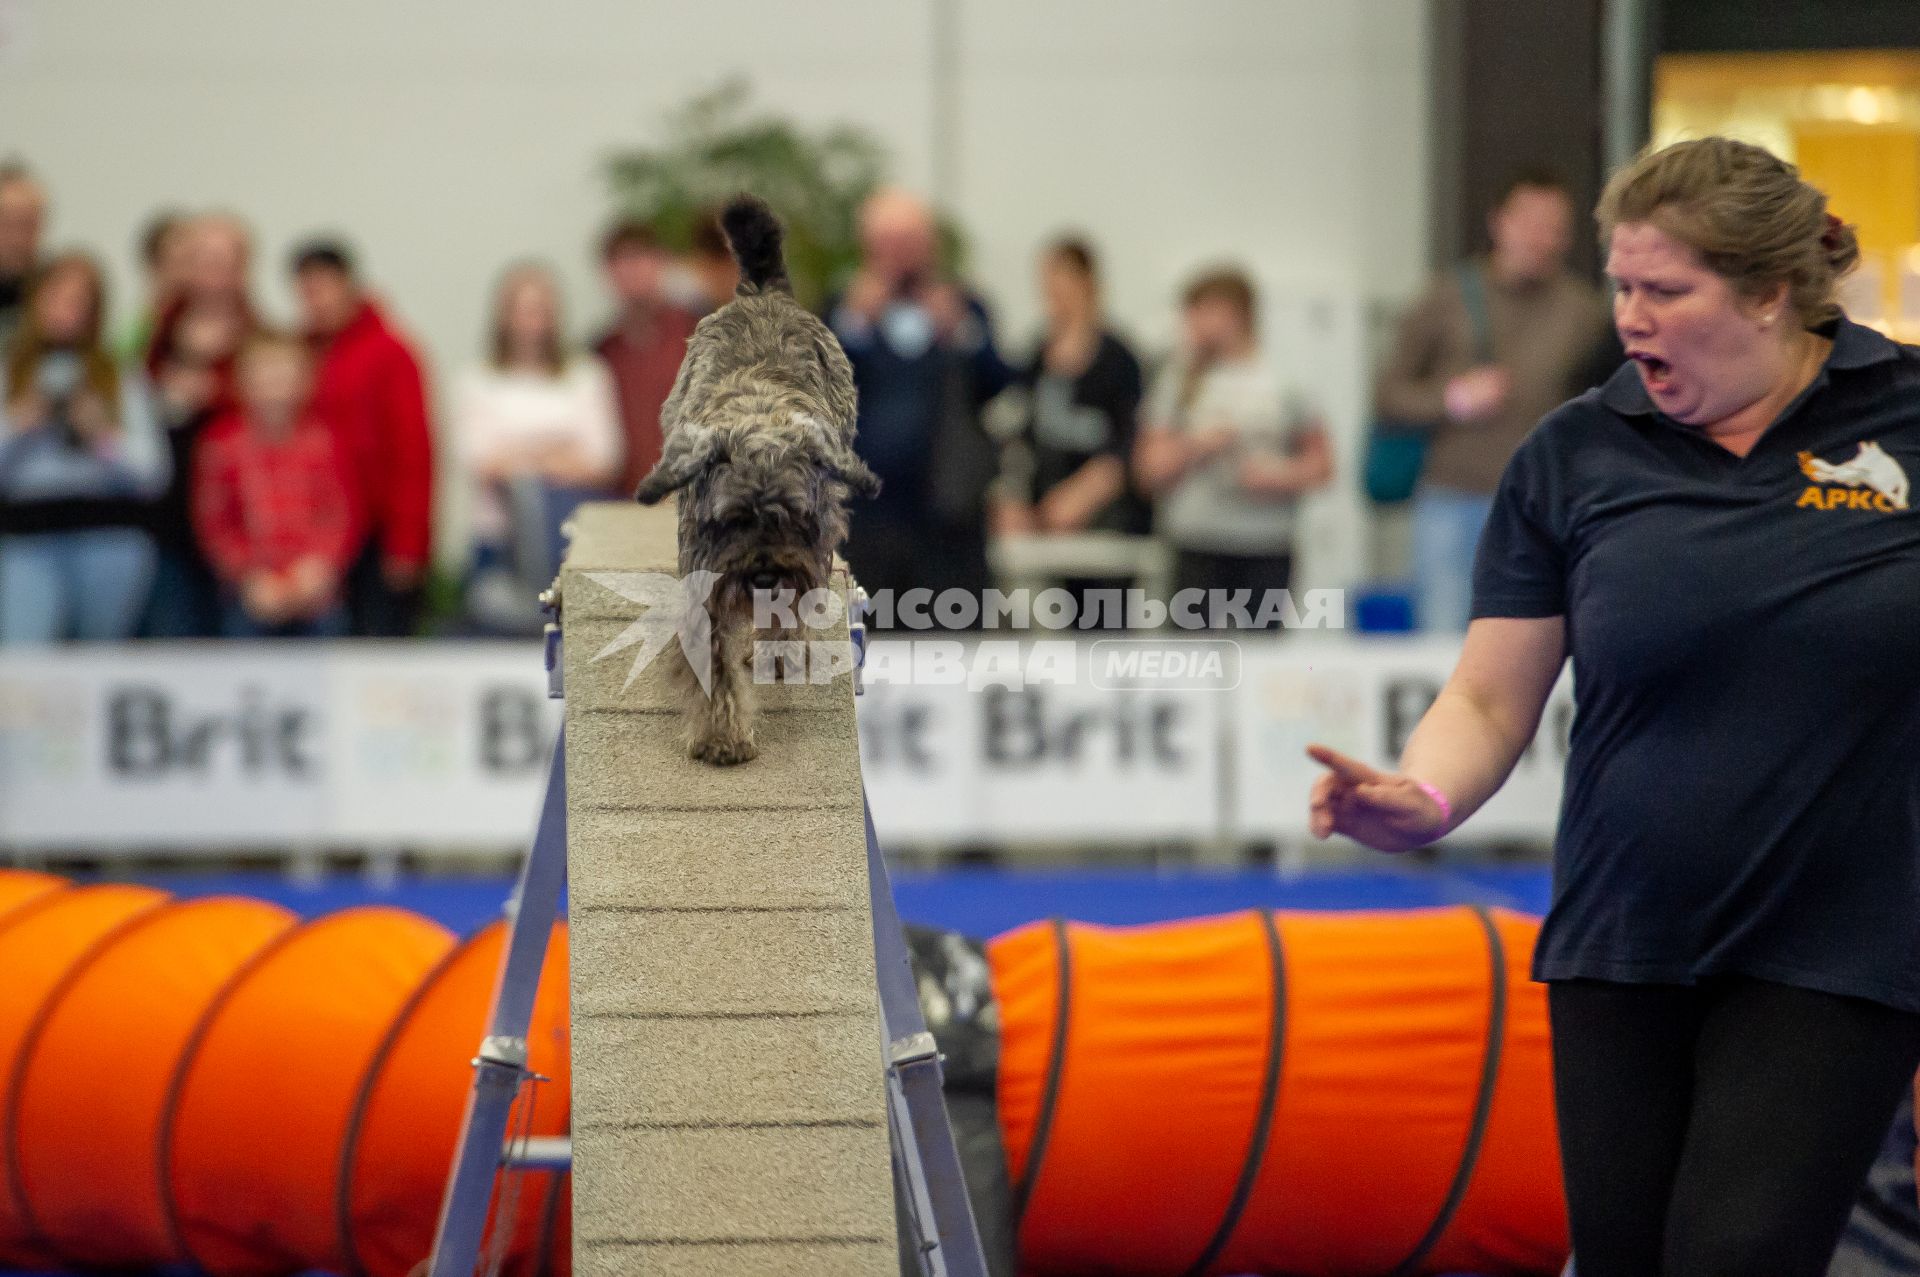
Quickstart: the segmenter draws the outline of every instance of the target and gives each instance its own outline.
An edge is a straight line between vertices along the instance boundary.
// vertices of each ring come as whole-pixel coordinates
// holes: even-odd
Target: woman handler
[[[1456,670],[1389,774],[1317,746],[1312,829],[1399,852],[1455,829],[1501,785],[1533,732],[1564,658],[1572,656],[1578,704],[1556,845],[1554,900],[1534,953],[1534,977],[1549,983],[1558,1118],[1573,1243],[1580,1277],[1824,1274],[1856,1192],[1920,1059],[1920,521],[1906,477],[1920,469],[1920,352],[1848,321],[1833,302],[1836,281],[1858,258],[1856,239],[1790,165],[1752,145],[1711,137],[1647,155],[1612,179],[1598,209],[1619,334],[1632,362],[1540,423],[1509,463],[1478,551],[1472,620]]]

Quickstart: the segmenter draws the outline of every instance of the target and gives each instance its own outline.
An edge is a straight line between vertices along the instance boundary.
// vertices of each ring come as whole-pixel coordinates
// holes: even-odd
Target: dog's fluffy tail
[[[720,221],[741,273],[739,292],[792,291],[784,260],[782,225],[769,206],[757,197],[744,193],[734,197],[723,210]]]

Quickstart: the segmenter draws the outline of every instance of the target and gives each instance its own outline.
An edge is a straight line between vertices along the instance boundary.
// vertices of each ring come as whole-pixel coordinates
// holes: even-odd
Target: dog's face
[[[797,596],[824,584],[833,544],[845,533],[845,515],[838,495],[829,491],[831,480],[813,460],[776,441],[752,437],[737,451],[722,451],[682,492],[683,509],[688,511],[701,566],[723,574],[717,588],[724,606],[751,602],[752,592],[790,590]]]
[[[850,493],[872,494],[879,483],[824,423],[787,409],[735,403],[719,422],[681,422],[669,441],[663,457],[635,495],[647,504],[680,489],[684,564],[722,574],[714,594],[721,609],[732,612],[750,611],[755,591],[793,591],[795,597],[826,584],[832,553],[847,533],[846,501]]]

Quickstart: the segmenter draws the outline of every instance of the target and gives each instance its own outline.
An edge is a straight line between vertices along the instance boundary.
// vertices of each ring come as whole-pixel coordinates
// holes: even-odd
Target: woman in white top
[[[518,568],[540,570],[525,560],[535,546],[558,570],[560,524],[580,501],[608,496],[620,465],[622,445],[613,386],[602,362],[570,350],[565,338],[558,285],[551,270],[535,263],[509,267],[496,290],[488,361],[464,370],[455,388],[454,428],[464,471],[472,488],[471,524],[476,572],[511,562]]]
[[[1220,270],[1197,278],[1184,293],[1184,350],[1158,377],[1142,411],[1142,428],[1135,447],[1135,471],[1140,487],[1156,501],[1155,528],[1177,551],[1173,619],[1181,625],[1229,628],[1229,621],[1268,629],[1284,604],[1276,596],[1262,621],[1262,604],[1269,591],[1286,590],[1290,580],[1298,498],[1329,483],[1333,455],[1323,429],[1259,352],[1254,324],[1255,298],[1251,282],[1237,270]],[[1249,611],[1245,622],[1225,609],[1238,592]]]

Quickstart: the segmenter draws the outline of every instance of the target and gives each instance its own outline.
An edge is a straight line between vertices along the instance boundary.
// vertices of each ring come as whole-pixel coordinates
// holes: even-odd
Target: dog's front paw
[[[758,754],[757,746],[751,739],[742,737],[712,737],[699,739],[690,743],[688,752],[693,759],[717,766],[732,766],[753,760]]]

